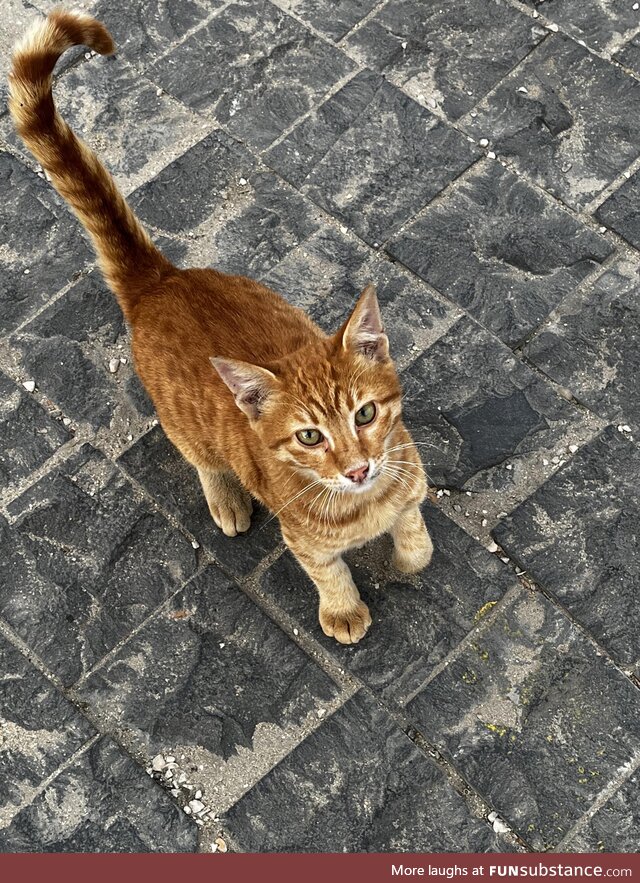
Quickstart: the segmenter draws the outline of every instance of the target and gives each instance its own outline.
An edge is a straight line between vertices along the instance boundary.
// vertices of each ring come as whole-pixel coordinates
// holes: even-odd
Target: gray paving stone
[[[546,453],[550,458],[581,422],[580,412],[571,404],[557,395],[551,386],[523,364],[504,346],[470,319],[465,317],[458,322],[413,363],[402,375],[405,396],[403,405],[413,437],[422,444],[421,451],[430,479],[437,485],[475,492],[490,489],[506,494],[513,491],[525,479],[529,464]]]
[[[99,853],[193,852],[197,850],[197,828],[168,796],[144,772],[109,739],[101,739],[54,779],[30,806],[20,812],[9,827],[0,831],[0,847],[4,852]]]
[[[560,25],[562,29],[577,39],[581,39],[591,48],[601,52],[610,52],[617,48],[626,34],[635,30],[640,26],[640,12],[625,0],[524,0],[528,5],[536,7],[547,19]]]
[[[34,789],[93,735],[92,727],[53,686],[25,657],[0,636],[0,825],[4,825],[22,802],[29,799]],[[0,844],[3,835],[0,827]]]
[[[640,173],[636,172],[615,191],[608,198],[596,211],[596,217],[604,224],[617,232],[636,248],[640,248],[640,211],[638,207],[638,201],[640,197]]]
[[[7,508],[16,521],[10,526],[0,524],[4,553],[0,558],[0,615],[66,685],[74,683],[172,594],[195,571],[195,553],[187,539],[176,531],[139,496],[115,466],[87,445],[53,472],[41,479]]]
[[[594,285],[566,299],[552,319],[523,349],[526,356],[557,382],[571,390],[575,397],[602,416],[618,423],[631,424],[640,430],[640,409],[637,381],[640,372],[640,263],[621,259],[602,275]]]
[[[130,202],[143,220],[168,234],[189,237],[190,245],[188,264],[210,266],[225,272],[235,272],[255,277],[265,273],[318,228],[319,213],[295,191],[268,172],[256,171],[254,159],[239,143],[222,132],[218,131],[207,136],[134,194]]]
[[[496,811],[536,850],[546,850],[557,844],[615,775],[640,749],[640,693],[612,664],[599,656],[591,643],[545,597],[522,590],[477,636],[474,644],[454,659],[407,707],[419,730],[449,756],[468,782],[487,798]]]
[[[0,372],[0,487],[4,488],[27,475],[46,461],[54,451],[71,438],[71,433],[59,422],[49,417],[45,410],[22,389]]]
[[[145,80],[119,57],[100,58],[96,57],[68,71],[56,81],[55,94],[56,101],[66,121],[98,155],[113,175],[125,195],[149,179],[203,136],[211,126],[184,107],[163,94],[157,95],[157,87]],[[0,131],[11,145],[31,158],[16,133],[11,120],[7,120]]]
[[[556,305],[613,250],[609,243],[495,161],[486,160],[458,179],[442,199],[435,200],[414,222],[389,244],[388,251],[436,288],[461,306],[509,345],[516,346],[541,323]]]
[[[265,0],[244,0],[226,7],[205,26],[194,33],[184,42],[149,68],[149,77],[168,92],[196,110],[206,110],[211,117],[227,126],[230,132],[258,149],[266,148],[311,107],[337,82],[356,66],[338,49],[318,38],[298,22]]]
[[[417,0],[389,0],[360,28],[348,36],[345,49],[361,63],[382,73],[422,105],[442,108],[449,119],[455,120],[466,113],[522,60],[542,38],[544,32],[536,23],[503,0],[458,4],[447,4]]]
[[[361,692],[348,702],[234,806],[223,821],[243,850],[255,852],[373,852],[506,851],[506,847],[486,823],[471,816],[461,797],[451,787],[442,774],[374,702]]]
[[[567,844],[568,849],[579,852],[637,853],[640,840],[640,776],[636,773],[612,797]]]
[[[211,755],[228,760],[242,749],[250,748],[260,726],[273,725],[280,729],[280,739],[288,728],[301,724],[306,715],[338,694],[337,686],[246,595],[217,568],[211,565],[185,588],[103,667],[94,672],[80,690],[84,702],[135,734],[151,757],[162,751],[180,758],[183,751],[196,747]]]
[[[266,162],[330,213],[339,218],[369,243],[379,244],[466,168],[478,154],[465,138],[419,105],[401,91],[370,71],[359,74],[303,121],[279,144],[266,154]]]
[[[134,4],[124,0],[99,0],[95,2],[83,0],[89,12],[107,25],[115,41],[118,55],[144,68],[201,23],[215,10],[223,5],[224,0],[172,0],[168,3],[163,0],[139,0]],[[39,6],[47,11],[56,6],[58,0],[37,0]]]
[[[344,37],[350,30],[376,6],[378,0],[273,0],[277,6],[303,20],[329,39],[337,41]]]
[[[94,271],[87,277],[83,278],[59,299],[10,338],[10,342],[19,353],[22,367],[44,392],[73,420],[86,422],[94,429],[109,426],[116,412],[128,416],[138,412],[147,417],[153,415],[153,408],[133,370],[129,344],[129,337],[121,311],[98,271]],[[120,364],[116,373],[110,373],[109,364],[113,358],[124,358],[127,364]]]
[[[507,551],[543,587],[554,594],[579,622],[623,665],[632,666],[640,661],[640,614],[637,603],[637,588],[640,575],[640,563],[637,552],[637,528],[640,518],[637,489],[640,473],[640,452],[635,444],[625,438],[614,427],[610,427],[578,452],[570,462],[506,519],[494,532],[496,539]]]
[[[632,39],[615,54],[614,58],[622,64],[632,70],[636,75],[640,75],[640,34]]]
[[[351,553],[348,558],[355,581],[371,611],[373,624],[365,639],[357,645],[346,647],[323,635],[317,620],[317,592],[291,554],[285,553],[267,570],[261,580],[261,589],[313,636],[338,663],[393,703],[404,704],[412,692],[420,687],[433,670],[514,583],[513,577],[499,561],[434,507],[425,504],[424,514],[433,539],[435,551],[432,564],[414,579],[395,572],[390,566],[391,544],[387,538],[378,539],[364,552]]]
[[[87,263],[90,253],[77,224],[46,181],[28,169],[16,158],[7,152],[0,150],[0,181],[3,197],[0,207],[0,332],[10,330],[39,308],[54,294],[68,284]]]
[[[580,209],[596,197],[637,158],[640,133],[640,83],[618,67],[597,57],[573,41],[555,33],[547,38],[477,108],[477,116],[465,118],[464,127],[474,139],[487,138],[495,152],[515,164],[518,169],[573,208]]]
[[[436,296],[416,278],[387,260],[384,255],[366,248],[352,235],[324,226],[292,251],[263,277],[262,281],[309,314],[328,334],[337,331],[353,309],[357,296],[370,281],[376,286],[393,357],[401,367],[415,357],[416,353],[438,336],[457,317],[457,311]]]
[[[199,543],[211,551],[218,562],[235,575],[240,576],[247,574],[271,551],[275,548],[280,539],[278,523],[268,512],[255,504],[250,532],[230,538],[223,535],[211,518],[196,471],[182,457],[159,426],[147,433],[119,458],[119,462],[126,471],[151,494],[156,501],[179,520],[196,538]]]

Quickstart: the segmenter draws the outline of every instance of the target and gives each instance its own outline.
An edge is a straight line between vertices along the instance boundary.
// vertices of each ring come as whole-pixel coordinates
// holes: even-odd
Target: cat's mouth
[[[366,477],[362,480],[355,482],[340,475],[339,482],[339,486],[341,491],[348,494],[361,494],[370,491],[377,482],[381,471],[379,466],[373,461],[369,461],[369,468]]]

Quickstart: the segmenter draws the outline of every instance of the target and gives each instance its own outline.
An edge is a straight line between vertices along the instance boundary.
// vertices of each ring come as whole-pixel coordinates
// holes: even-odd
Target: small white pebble
[[[120,366],[120,358],[112,358],[109,362],[109,373],[115,374]]]
[[[506,467],[507,470],[511,471],[513,469],[513,465],[511,464],[507,464]]]
[[[548,466],[549,465],[549,461],[547,458],[543,458],[542,462],[544,466]]]
[[[496,156],[495,152],[491,151],[488,151],[487,153],[487,157],[495,160]]]
[[[435,108],[437,107],[437,103],[435,99],[431,98],[432,99],[428,99],[428,103],[430,107]]]
[[[120,362],[122,365],[126,365],[127,363],[127,358],[123,357],[120,357]]]
[[[318,717],[323,718],[326,712],[327,711],[323,708],[319,708],[318,710],[317,708],[317,713]]]
[[[528,90],[526,87],[522,86],[518,87],[517,91],[524,94],[528,94]]]
[[[162,94],[162,90],[159,86],[156,90],[156,94],[159,98]]]
[[[443,492],[441,489],[437,491],[436,495],[438,498],[442,498],[443,494]]]
[[[219,644],[219,648],[222,649],[225,647],[225,642],[220,642]]]
[[[407,41],[402,41],[401,43],[401,47],[404,49],[406,49],[408,44],[407,45]]]
[[[489,140],[486,138],[481,138],[478,143],[482,147],[487,147],[489,144]]]
[[[24,271],[24,275],[28,275],[30,272],[31,271],[27,268],[26,267]]]
[[[450,497],[451,495],[451,491],[445,488],[446,489],[443,489],[443,492],[445,496]]]
[[[533,18],[537,18],[539,17],[539,13],[537,11],[533,11],[532,16]]]
[[[640,8],[640,4],[637,2],[633,4],[632,9],[635,11],[639,9]]]
[[[296,636],[298,636],[299,632],[300,631],[296,628],[293,629],[293,634]]]
[[[225,841],[220,837],[218,837],[215,842],[217,846],[219,852],[224,853],[228,852],[227,851],[227,846]]]
[[[194,797],[198,800],[200,800],[202,797],[202,792],[199,788],[195,793]]]
[[[632,431],[630,426],[625,424],[623,425],[618,425],[617,429],[618,429],[619,432],[625,433],[629,433]]]
[[[71,420],[69,417],[63,417],[62,420],[63,425],[68,426],[70,425],[72,421]]]
[[[607,232],[607,228],[604,226],[600,226],[599,228],[599,232],[602,234],[606,233]]]
[[[558,25],[554,23],[549,23],[551,24],[546,25],[547,29],[548,29],[553,32],[557,32],[559,28],[558,29]]]
[[[191,815],[192,811],[189,805],[185,805],[183,808],[185,814],[190,815]]]
[[[243,177],[242,176],[239,180],[239,184],[242,186],[246,185],[248,180]]]
[[[170,755],[165,758],[167,764],[175,764],[176,760],[175,756]]]
[[[24,381],[22,385],[29,392],[33,392],[35,389],[36,385],[35,381],[31,380],[27,380],[29,381]]]
[[[217,844],[216,843],[212,843],[210,847],[212,853],[216,853],[218,850]]]
[[[197,813],[201,812],[204,808],[204,804],[199,800],[194,799],[190,801],[188,805],[193,813]]]
[[[498,544],[494,541],[492,541],[488,544],[487,549],[489,552],[494,553],[499,549]]]
[[[576,453],[578,449],[578,445],[572,444],[571,443],[568,447],[568,450],[572,453]]]
[[[488,523],[487,519],[485,518],[483,518],[481,522],[481,526],[484,527],[486,527]]]
[[[194,540],[191,543],[193,549],[197,549],[200,548],[200,545],[198,541]]]

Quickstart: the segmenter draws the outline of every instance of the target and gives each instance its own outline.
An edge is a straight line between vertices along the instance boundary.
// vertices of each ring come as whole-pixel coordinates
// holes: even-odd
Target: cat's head
[[[273,371],[236,360],[213,358],[214,366],[234,395],[237,405],[248,417],[253,428],[275,458],[293,465],[311,481],[347,492],[368,491],[385,471],[391,436],[401,416],[401,390],[389,348],[374,287],[370,284],[362,293],[350,317],[335,335],[317,340],[283,360]]]

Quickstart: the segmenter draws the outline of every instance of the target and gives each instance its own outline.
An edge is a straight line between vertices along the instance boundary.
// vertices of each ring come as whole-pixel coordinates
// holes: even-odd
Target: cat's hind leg
[[[212,517],[217,526],[228,536],[234,536],[249,530],[252,511],[252,503],[250,495],[246,492],[235,475],[227,470],[197,468],[206,500]]]

